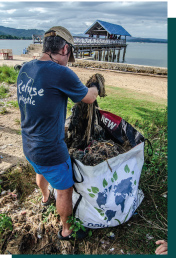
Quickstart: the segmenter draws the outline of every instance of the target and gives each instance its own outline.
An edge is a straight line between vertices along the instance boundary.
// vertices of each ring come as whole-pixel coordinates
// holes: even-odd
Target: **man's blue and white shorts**
[[[44,176],[47,181],[49,182],[52,187],[58,190],[64,190],[69,188],[74,185],[72,170],[72,166],[70,156],[69,159],[67,161],[61,164],[53,166],[43,166],[37,165],[26,157],[26,158],[33,167],[36,173]]]

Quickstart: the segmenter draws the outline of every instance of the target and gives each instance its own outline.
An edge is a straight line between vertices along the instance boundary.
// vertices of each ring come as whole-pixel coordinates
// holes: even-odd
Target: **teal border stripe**
[[[176,27],[176,18],[168,18],[168,112],[168,165],[169,183],[168,188],[169,190],[168,195],[169,199],[168,204],[169,209],[168,218],[168,255],[170,256],[175,253],[175,232],[176,228],[175,223],[174,209],[176,202],[174,197],[175,193],[174,192],[175,188],[176,172],[175,164],[176,156],[175,158],[176,150],[176,140],[175,136],[176,132],[175,128],[176,112],[176,56],[176,39],[175,35]]]

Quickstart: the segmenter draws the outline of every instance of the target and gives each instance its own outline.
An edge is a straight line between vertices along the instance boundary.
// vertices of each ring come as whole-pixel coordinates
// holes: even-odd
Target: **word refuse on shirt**
[[[21,79],[20,83],[18,84],[19,100],[19,104],[21,100],[24,104],[28,104],[35,105],[35,100],[32,98],[36,96],[40,96],[40,97],[44,95],[44,89],[36,90],[38,89],[32,86],[34,81],[32,78],[28,77],[29,76],[25,73],[23,73],[23,76],[25,76],[24,80]],[[28,80],[26,81],[26,76]]]

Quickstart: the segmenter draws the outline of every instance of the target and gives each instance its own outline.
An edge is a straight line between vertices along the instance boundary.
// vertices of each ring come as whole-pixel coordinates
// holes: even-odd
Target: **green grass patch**
[[[0,82],[6,82],[8,84],[12,84],[16,83],[18,74],[18,70],[17,72],[13,67],[8,67],[10,66],[2,65],[4,66],[0,66]]]
[[[8,96],[9,90],[7,86],[1,85],[0,88],[0,99],[6,98]]]
[[[7,104],[8,106],[16,108],[19,108],[18,101],[8,101]]]
[[[98,97],[98,103],[100,108],[107,111],[111,112],[121,117],[131,124],[135,125],[136,121],[151,121],[151,116],[156,115],[154,114],[160,112],[159,110],[164,109],[162,108],[166,106],[164,99],[163,101],[156,102],[156,99],[152,97],[145,94],[140,94],[135,91],[125,89],[106,86],[107,96],[103,98]]]

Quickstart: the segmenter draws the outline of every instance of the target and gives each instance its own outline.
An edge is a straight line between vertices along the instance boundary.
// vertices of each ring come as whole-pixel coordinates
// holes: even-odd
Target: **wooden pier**
[[[73,37],[74,39],[75,53],[76,58],[80,57],[84,58],[85,54],[91,57],[93,52],[95,52],[95,56],[94,54],[95,59],[101,61],[103,57],[103,59],[114,59],[116,58],[115,51],[118,50],[117,59],[118,62],[120,58],[120,52],[123,48],[123,62],[125,58],[126,49],[127,45],[126,42],[126,38],[124,39],[109,39],[99,38],[79,37]]]

